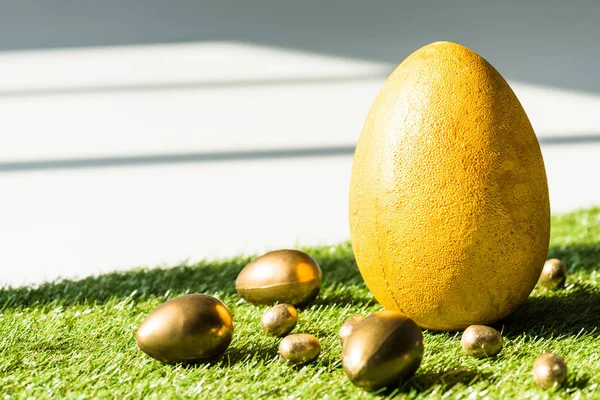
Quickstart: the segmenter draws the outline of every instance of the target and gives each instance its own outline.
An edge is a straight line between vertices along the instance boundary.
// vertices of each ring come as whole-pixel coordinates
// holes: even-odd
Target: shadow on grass
[[[130,297],[139,300],[152,297],[163,296],[168,292],[175,294],[182,293],[203,293],[227,296],[235,293],[235,280],[241,269],[251,261],[252,257],[238,257],[226,261],[208,262],[201,262],[194,265],[181,265],[168,268],[136,269],[128,271],[109,273],[77,280],[62,280],[42,284],[36,287],[0,288],[0,309],[39,306],[50,303],[55,303],[66,306],[85,303],[101,304],[112,298]],[[336,285],[364,285],[356,266],[350,246],[346,243],[339,246],[308,249],[304,249],[316,259],[321,267],[324,278],[323,284],[324,288]],[[351,295],[327,296],[322,300],[317,300],[318,304],[344,303],[355,302],[356,298]]]
[[[554,246],[549,250],[548,258],[557,258],[562,260],[567,266],[569,273],[576,273],[578,272],[589,273],[593,271],[600,270],[600,243],[585,245],[576,245]]]
[[[492,373],[484,373],[475,369],[456,368],[447,371],[439,372],[419,371],[411,378],[400,383],[398,387],[385,389],[376,393],[380,396],[392,398],[399,393],[408,394],[412,392],[422,393],[427,391],[436,386],[441,385],[440,394],[448,391],[457,385],[469,386],[481,380],[487,380],[491,382],[492,377]]]
[[[250,346],[230,346],[224,354],[216,357],[211,357],[201,360],[193,362],[177,363],[170,365],[193,369],[208,365],[220,368],[227,368],[240,363],[246,365],[250,363],[256,362],[260,364],[274,362],[285,363],[280,358],[278,354],[278,341],[274,341],[273,344],[254,344]],[[341,359],[338,357],[332,357],[326,354],[321,353],[316,361],[319,365],[331,370],[341,368]],[[314,363],[310,361],[309,363],[296,365],[287,365],[291,368],[298,370]]]
[[[142,300],[149,297],[164,296],[168,291],[174,294],[197,292],[227,296],[235,293],[234,283],[239,272],[252,258],[247,257],[218,262],[203,262],[193,265],[182,265],[170,268],[141,269],[105,274],[80,280],[66,280],[45,284],[31,288],[0,288],[0,309],[36,306],[52,303],[68,306],[73,304],[90,303],[103,303],[112,298],[130,297]],[[600,334],[596,331],[600,324],[600,291],[596,286],[574,283],[566,290],[543,293],[538,291],[512,315],[500,323],[507,337],[513,337],[524,333],[541,336],[577,335],[583,332],[590,334]],[[310,306],[331,305],[344,306],[357,303],[376,304],[372,297],[358,298],[356,288],[365,286],[356,266],[350,245],[346,243],[339,246],[304,249],[320,263],[324,278],[322,293]],[[600,265],[600,244],[585,245],[555,246],[550,249],[549,256],[561,258],[568,265],[570,273],[590,273]]]
[[[374,298],[367,294],[360,294],[353,293],[349,290],[334,290],[319,296],[309,305],[321,306],[319,305],[345,307],[350,304],[355,304],[360,303],[361,306],[365,307],[369,307],[377,304],[377,302]],[[336,287],[339,285],[327,285],[326,282],[325,287]],[[359,287],[364,288],[364,282],[359,285],[355,285],[354,287],[361,286]]]
[[[536,292],[540,297],[532,296],[518,309],[510,316],[502,321],[504,336],[509,338],[524,334],[547,338],[551,337],[580,335],[582,334],[600,336],[600,293],[596,287],[580,284],[574,284],[564,290],[560,290],[550,293]]]
[[[11,307],[26,307],[55,302],[66,306],[74,304],[87,303],[103,303],[112,298],[133,297],[137,299],[142,299],[154,296],[162,296],[168,291],[181,293],[190,292],[214,293],[219,292],[225,295],[235,292],[234,282],[238,272],[248,260],[236,259],[228,262],[218,263],[200,263],[194,266],[182,265],[170,268],[138,269],[125,272],[117,272],[99,275],[79,280],[62,280],[55,282],[41,284],[37,287],[5,288],[0,290],[0,302],[2,308]]]
[[[573,275],[581,273],[587,275],[600,269],[600,244],[578,245],[554,246],[550,248],[548,258],[559,258],[567,265],[569,276],[566,288],[553,291],[547,291],[537,288],[524,304],[511,315],[499,323],[497,327],[502,327],[504,336],[509,338],[524,334],[546,338],[562,336],[587,335],[600,336],[600,287],[574,281]]]
[[[187,369],[192,369],[208,367],[227,368],[240,363],[246,364],[250,362],[255,361],[262,363],[271,361],[276,359],[277,355],[277,345],[255,345],[242,347],[230,346],[222,355],[208,357],[200,360],[171,363],[166,364],[156,360],[157,365],[169,365],[175,368],[179,367]]]
[[[236,364],[242,363],[246,364],[253,361],[264,363],[275,360],[278,356],[277,352],[279,346],[275,343],[270,345],[260,345],[254,344],[250,346],[237,347],[230,347],[223,356],[218,359],[215,363],[216,366],[226,368]]]
[[[586,374],[586,375],[576,378],[569,377],[566,384],[565,385],[562,389],[567,391],[576,390],[580,390],[585,389],[588,385],[591,377],[590,376]]]

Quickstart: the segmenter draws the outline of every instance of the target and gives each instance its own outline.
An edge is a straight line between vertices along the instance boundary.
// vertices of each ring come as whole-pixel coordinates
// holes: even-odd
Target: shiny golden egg
[[[313,334],[299,333],[287,336],[281,340],[278,351],[281,358],[287,363],[291,365],[300,365],[309,363],[315,360],[319,356],[321,348],[320,341]]]
[[[563,287],[565,283],[567,275],[567,270],[565,265],[560,259],[553,258],[546,261],[543,267],[538,283],[543,288],[551,290],[557,289]]]
[[[556,354],[552,353],[544,353],[536,359],[533,368],[533,375],[535,383],[542,388],[547,389],[561,386],[566,382],[568,373],[567,366],[563,358]]]
[[[363,320],[365,317],[361,315],[355,315],[348,318],[344,323],[340,329],[338,336],[341,345],[343,346],[345,341],[350,334],[354,328],[356,324]]]
[[[296,308],[288,304],[279,304],[265,311],[261,318],[260,322],[264,333],[270,336],[284,336],[293,330],[297,323],[298,315]]]
[[[401,312],[385,310],[372,314],[356,325],[345,341],[342,353],[342,363],[344,371],[353,384],[367,390],[373,390],[398,384],[400,380],[411,377],[418,368],[422,360],[424,348],[423,338],[421,330],[414,322]]]
[[[502,349],[503,345],[503,338],[500,332],[491,327],[483,325],[470,325],[463,333],[461,339],[461,346],[465,354],[478,358],[483,358],[496,356]]]
[[[306,253],[296,250],[279,250],[269,252],[255,259],[243,268],[236,280],[235,287],[240,296],[249,302],[256,304],[272,304],[277,302],[300,306],[305,305],[312,301],[318,294],[321,286],[322,276],[321,270],[315,260]]]
[[[138,328],[136,335],[136,341],[139,348],[149,356],[163,362],[170,363],[199,360],[209,356],[219,355],[225,351],[231,342],[233,333],[233,320],[228,308],[220,301],[214,297],[202,294],[190,294],[174,298],[160,305],[147,316]]]

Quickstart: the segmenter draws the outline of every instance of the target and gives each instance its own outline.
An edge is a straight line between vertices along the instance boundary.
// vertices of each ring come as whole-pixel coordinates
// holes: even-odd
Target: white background
[[[510,82],[529,115],[541,143],[550,185],[552,211],[556,213],[600,203],[600,82],[598,78],[598,7],[595,2],[559,3],[545,9],[524,4],[512,7],[484,3],[468,4],[461,11],[429,1],[411,7],[400,2],[382,4],[328,2],[326,7],[309,1],[300,9],[257,3],[251,8],[243,3],[153,2],[95,2],[29,1],[0,3],[0,284],[18,285],[142,266],[165,265],[301,245],[334,244],[347,239],[347,197],[352,151],[371,103],[388,73],[413,50],[433,40],[455,40],[473,48],[493,63]]]

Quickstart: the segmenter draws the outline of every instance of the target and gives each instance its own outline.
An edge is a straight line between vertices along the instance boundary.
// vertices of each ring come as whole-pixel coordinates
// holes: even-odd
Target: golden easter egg
[[[256,304],[272,304],[277,302],[290,304],[294,306],[302,306],[311,302],[319,294],[322,278],[322,274],[319,266],[313,258],[304,252],[297,250],[284,249],[269,252],[255,259],[243,268],[236,279],[235,286],[239,295],[249,302]]]
[[[298,314],[296,308],[289,304],[282,303],[284,304],[279,304],[266,310],[261,317],[260,324],[264,333],[269,336],[281,337],[286,335],[294,329],[298,320]]]
[[[419,367],[423,356],[424,348],[424,339],[420,328],[404,314],[397,311],[383,310],[370,315],[356,324],[344,342],[342,354],[342,364],[344,371],[353,384],[367,390],[375,390],[396,385],[403,379],[411,377]]]
[[[321,350],[321,344],[317,337],[311,334],[303,333],[298,333],[289,335],[282,339],[279,345],[278,352],[279,355],[283,361],[290,365],[301,365],[309,363],[317,359]]]
[[[139,348],[149,356],[163,362],[170,363],[196,361],[211,356],[219,355],[225,351],[231,342],[233,333],[233,320],[228,308],[219,300],[211,296],[202,294],[190,294],[173,298],[155,308],[144,320],[139,327],[136,334],[136,341]]]

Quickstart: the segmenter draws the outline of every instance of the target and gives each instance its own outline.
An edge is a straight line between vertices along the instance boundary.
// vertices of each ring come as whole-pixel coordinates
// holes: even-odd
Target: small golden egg
[[[461,345],[464,353],[471,356],[478,358],[492,357],[497,355],[502,350],[503,344],[503,338],[500,332],[491,327],[483,325],[470,325],[463,333],[461,339]]]
[[[202,294],[190,294],[174,298],[158,306],[146,317],[139,327],[136,334],[136,341],[139,348],[149,356],[163,362],[170,363],[189,361],[195,361],[210,356],[218,355],[224,352],[231,342],[233,333],[233,322],[230,312],[223,303],[214,297]]]
[[[422,332],[415,322],[401,312],[385,310],[372,314],[356,325],[344,343],[342,354],[342,363],[344,371],[353,384],[368,390],[373,390],[398,384],[402,379],[408,378],[414,374],[421,363],[424,347]]]
[[[297,310],[292,305],[286,304],[279,304],[265,311],[261,318],[261,326],[264,333],[270,336],[284,336],[293,330],[297,323],[298,317]]]
[[[538,283],[543,288],[551,290],[557,289],[563,287],[565,283],[567,275],[567,270],[565,265],[561,260],[554,258],[546,261],[543,267]]]
[[[321,286],[322,276],[321,270],[315,260],[306,253],[296,250],[277,250],[265,254],[255,259],[243,268],[236,280],[235,287],[240,296],[251,303],[260,304],[286,303],[296,306],[306,305],[314,299],[318,294]]]
[[[278,351],[280,357],[290,365],[300,365],[309,363],[315,360],[319,355],[321,348],[320,341],[314,335],[303,333],[298,333],[287,336],[281,340]]]
[[[536,359],[533,368],[533,376],[536,384],[542,388],[547,389],[554,387],[560,387],[566,382],[568,373],[567,366],[563,358],[556,354],[552,353],[544,353]]]
[[[365,317],[361,315],[355,315],[348,318],[344,323],[340,329],[338,337],[341,345],[343,346],[345,341],[350,334],[354,328],[356,324],[365,319]]]

